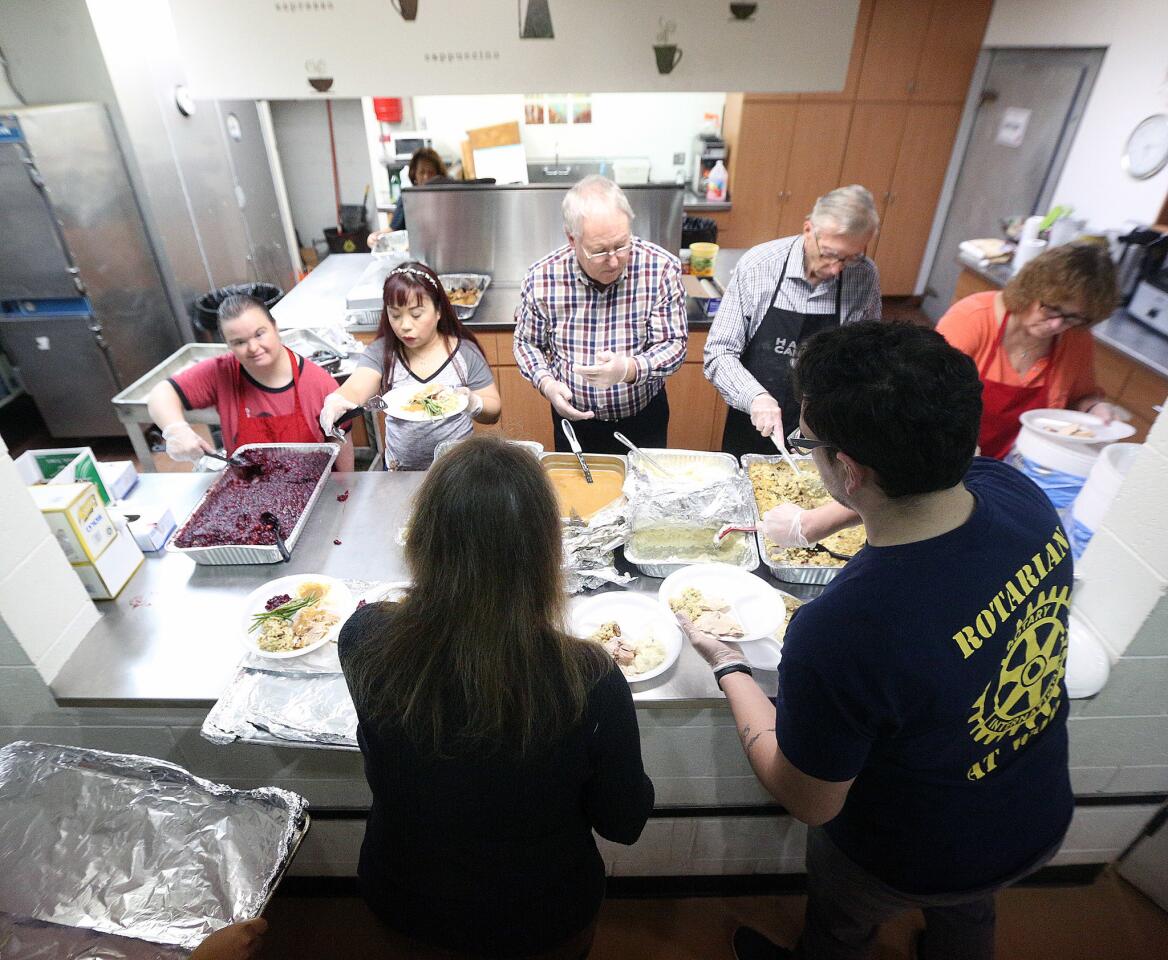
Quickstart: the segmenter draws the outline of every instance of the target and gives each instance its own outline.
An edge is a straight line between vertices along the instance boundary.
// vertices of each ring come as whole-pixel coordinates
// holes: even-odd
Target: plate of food
[[[303,574],[287,576],[270,581],[251,593],[245,602],[242,629],[245,647],[255,656],[273,659],[285,659],[304,655],[335,639],[345,621],[355,609],[355,603],[347,586],[337,579],[322,575]]]
[[[698,629],[730,642],[745,642],[773,638],[786,622],[787,613],[780,593],[765,582],[748,571],[728,564],[711,563],[686,566],[665,578],[658,592],[659,606],[669,617],[681,613],[688,617]]]
[[[1107,424],[1100,417],[1080,411],[1050,408],[1027,411],[1021,414],[1020,419],[1023,425],[1055,440],[1077,444],[1099,444],[1116,442],[1132,436],[1136,431],[1135,425],[1116,419]]]
[[[570,627],[576,636],[599,643],[608,651],[629,682],[638,682],[652,679],[668,671],[678,659],[683,643],[683,636],[674,618],[665,614],[651,595],[626,591],[610,591],[574,600],[570,609]]]
[[[385,395],[386,413],[397,419],[416,422],[440,421],[460,413],[468,407],[469,399],[467,394],[458,392],[448,385],[435,383],[423,386],[411,385],[394,389]]]

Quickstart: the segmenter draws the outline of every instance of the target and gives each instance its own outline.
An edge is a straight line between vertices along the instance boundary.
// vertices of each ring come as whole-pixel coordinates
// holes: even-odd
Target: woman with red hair
[[[442,387],[467,396],[466,409],[454,415],[416,421],[386,416],[385,460],[388,470],[426,470],[432,462],[435,447],[444,440],[462,438],[472,433],[472,422],[497,423],[502,402],[488,364],[473,333],[460,322],[436,273],[422,263],[410,262],[396,268],[386,277],[378,339],[367,347],[345,385],[325,398],[319,420],[326,435],[334,432],[334,423],[345,412],[380,394],[413,386],[420,392],[429,387]]]

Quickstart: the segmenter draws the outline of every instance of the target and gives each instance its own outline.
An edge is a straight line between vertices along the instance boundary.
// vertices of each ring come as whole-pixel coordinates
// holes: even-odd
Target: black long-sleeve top
[[[373,798],[358,870],[364,896],[382,919],[399,932],[438,946],[490,956],[522,955],[548,950],[584,929],[594,919],[603,897],[605,871],[591,832],[627,845],[637,841],[654,803],[654,790],[642,766],[638,726],[628,685],[616,666],[592,688],[583,720],[550,748],[529,759],[477,755],[438,759],[418,748],[398,726],[365,714],[357,701],[358,737]],[[389,612],[388,605],[374,604],[357,611],[343,627],[338,643],[342,667]]]

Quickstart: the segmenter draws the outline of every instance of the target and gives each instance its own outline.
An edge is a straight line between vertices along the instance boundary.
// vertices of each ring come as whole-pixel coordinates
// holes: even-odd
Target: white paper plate
[[[270,581],[252,592],[244,602],[241,631],[243,643],[248,652],[255,656],[268,659],[287,659],[302,656],[315,650],[336,638],[342,626],[355,608],[355,602],[347,586],[337,579],[323,575],[302,574],[287,576]],[[297,590],[304,582],[316,582],[329,586],[329,591],[320,606],[340,617],[331,631],[318,641],[296,650],[276,652],[263,651],[258,645],[258,632],[248,632],[254,614],[263,611],[268,600],[276,595],[289,594],[295,599]]]
[[[412,384],[389,391],[383,398],[387,405],[386,414],[396,419],[413,422],[438,422],[457,415],[464,411],[470,402],[467,394],[455,393],[456,404],[452,410],[442,416],[431,416],[422,411],[409,411],[404,408],[424,387],[417,384]]]
[[[668,602],[679,595],[685,588],[694,587],[707,596],[719,598],[728,603],[731,615],[743,626],[744,635],[738,642],[747,642],[771,637],[786,623],[786,609],[778,591],[750,572],[728,564],[712,563],[687,566],[673,573],[662,582],[658,594],[659,606],[668,616],[674,617]]]
[[[611,591],[575,599],[571,603],[569,613],[570,628],[575,636],[586,638],[607,621],[617,621],[621,626],[622,632],[634,639],[641,639],[649,633],[665,648],[665,659],[660,665],[643,673],[625,677],[630,682],[641,682],[652,679],[668,671],[679,658],[684,639],[681,631],[672,615],[665,615],[651,594],[622,591]]]
[[[1072,410],[1047,408],[1027,411],[1020,415],[1022,424],[1046,437],[1062,442],[1073,444],[1093,444],[1110,443],[1125,439],[1133,435],[1137,430],[1133,424],[1117,420],[1107,424],[1099,417],[1088,413]],[[1091,429],[1093,435],[1089,437],[1072,437],[1058,432],[1059,428],[1068,423]]]

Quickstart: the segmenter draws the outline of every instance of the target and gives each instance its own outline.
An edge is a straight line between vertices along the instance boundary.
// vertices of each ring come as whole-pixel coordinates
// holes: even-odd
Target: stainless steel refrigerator
[[[0,344],[18,371],[54,437],[83,437],[121,434],[122,428],[109,401],[111,397],[177,349],[182,341],[122,153],[104,105],[90,102],[0,111]]]

